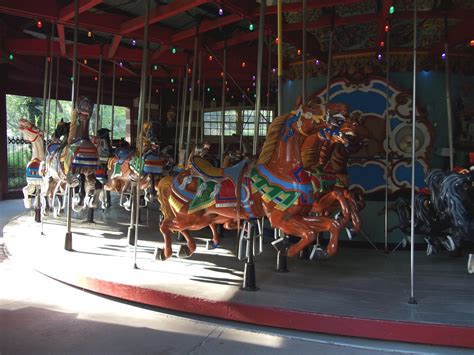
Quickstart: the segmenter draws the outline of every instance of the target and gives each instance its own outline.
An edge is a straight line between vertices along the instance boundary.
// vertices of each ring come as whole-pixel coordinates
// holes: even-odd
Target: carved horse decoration
[[[55,193],[57,198],[57,191],[63,185],[74,187],[73,202],[72,209],[77,212],[87,207],[92,208],[97,208],[102,187],[101,183],[97,180],[95,175],[99,160],[98,152],[96,147],[89,138],[89,122],[92,109],[92,104],[88,98],[84,97],[79,97],[78,102],[78,108],[73,111],[69,131],[66,139],[57,147],[52,147],[49,155],[46,161],[46,174],[45,178],[54,180],[56,183]],[[55,207],[56,213],[58,212],[57,207]]]
[[[474,241],[474,171],[464,170],[460,172],[447,172],[435,169],[429,172],[426,177],[428,188],[417,193],[415,197],[415,233],[422,235],[427,243],[426,255],[433,255],[438,253],[440,248],[444,247],[452,256],[460,256],[462,241]],[[391,229],[399,228],[406,236],[410,235],[410,203],[408,198],[399,198],[390,209],[395,211],[400,223]]]
[[[24,204],[27,209],[32,208],[31,197],[34,197],[34,207],[35,209],[39,208],[40,194],[43,193],[41,186],[42,186],[43,180],[41,173],[40,167],[45,158],[43,132],[32,123],[24,118],[20,118],[18,123],[19,129],[25,140],[31,143],[32,147],[32,156],[26,167],[26,177],[27,185],[22,189],[24,197]]]
[[[151,138],[151,124],[145,122],[143,131],[144,133],[137,146],[143,143],[143,157],[140,159],[137,151],[129,147],[117,149],[114,156],[110,158],[107,165],[108,169],[108,180],[105,186],[105,190],[119,192],[120,196],[120,205],[129,210],[131,198],[124,202],[124,196],[131,194],[130,189],[132,182],[137,182],[140,184],[140,190],[145,191],[145,200],[149,202],[156,182],[165,174],[169,167],[171,160],[168,154],[160,152],[158,143]],[[140,181],[137,180],[141,172]]]
[[[155,257],[164,260],[172,256],[171,239],[171,231],[179,232],[186,238],[187,244],[181,247],[178,253],[178,257],[188,257],[196,250],[196,244],[188,232],[209,226],[213,233],[213,243],[218,244],[217,224],[223,224],[226,229],[234,228],[244,219],[267,217],[273,228],[281,229],[285,233],[301,238],[298,242],[284,251],[292,258],[315,240],[318,232],[329,231],[330,240],[326,250],[319,249],[316,257],[322,259],[332,256],[337,252],[340,224],[337,220],[322,216],[310,216],[315,197],[309,175],[303,168],[301,158],[301,147],[305,137],[329,127],[324,118],[324,108],[320,106],[300,106],[297,110],[277,118],[272,123],[260,156],[256,162],[245,159],[238,164],[225,169],[213,167],[205,160],[196,156],[191,163],[191,167],[173,177],[166,177],[159,182],[158,195],[164,217],[160,226],[165,242],[164,249],[157,248]]]
[[[358,151],[367,141],[368,132],[358,117],[344,118],[347,113],[347,107],[342,104],[329,104],[326,120],[331,126],[319,132],[308,137],[303,144],[302,151],[303,167],[310,172],[315,199],[312,211],[321,215],[330,215],[338,211],[342,212],[343,218],[343,226],[346,226],[347,222],[351,221],[353,225],[353,231],[359,232],[361,225],[359,212],[365,205],[362,194],[356,190],[349,191],[349,181],[347,171],[347,165],[350,154]],[[342,133],[344,140],[331,140],[330,136]],[[351,238],[351,230],[347,229],[349,237]],[[338,113],[331,115],[330,110]]]

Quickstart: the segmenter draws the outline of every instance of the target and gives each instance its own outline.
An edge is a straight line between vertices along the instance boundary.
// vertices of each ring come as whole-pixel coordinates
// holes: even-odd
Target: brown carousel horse
[[[108,160],[107,166],[108,176],[108,180],[105,186],[105,190],[118,192],[120,195],[120,205],[129,210],[131,198],[124,202],[123,197],[130,189],[131,185],[139,180],[140,190],[145,192],[145,201],[150,201],[150,195],[153,188],[158,182],[160,177],[164,174],[170,163],[170,158],[168,154],[160,152],[158,144],[151,139],[151,123],[145,123],[142,137],[136,146],[143,145],[143,156],[140,161],[137,150],[128,147],[116,149],[114,157]]]
[[[215,224],[223,224],[227,228],[235,227],[243,219],[267,217],[273,228],[281,229],[285,234],[293,235],[301,239],[286,251],[290,257],[298,256],[298,252],[313,242],[320,231],[329,231],[330,241],[326,250],[322,250],[316,257],[325,258],[334,255],[337,251],[341,223],[332,218],[321,216],[309,216],[315,199],[309,175],[303,168],[301,160],[301,148],[304,138],[329,126],[324,120],[324,108],[320,106],[300,106],[297,110],[277,118],[272,123],[261,153],[257,161],[244,160],[238,164],[226,169],[214,168],[206,161],[196,156],[191,163],[191,167],[174,177],[169,176],[161,180],[158,187],[158,195],[164,217],[160,225],[165,243],[164,249],[156,248],[156,257],[162,260],[172,257],[171,232],[179,232],[186,238],[187,244],[179,248],[178,257],[187,257],[193,254],[196,248],[195,240],[189,235],[189,230],[199,230],[208,226],[212,229],[214,243],[218,240]],[[336,139],[337,135],[332,135],[331,139]]]
[[[353,231],[360,232],[361,222],[359,212],[365,205],[362,194],[359,190],[354,189],[350,191],[347,170],[347,163],[350,154],[358,151],[366,144],[368,132],[360,118],[352,116],[348,119],[335,115],[326,121],[331,124],[331,128],[323,130],[307,138],[303,144],[302,151],[303,167],[311,173],[311,179],[315,195],[315,201],[312,212],[322,215],[330,215],[340,210],[343,216],[342,223],[344,227],[350,220],[353,225]],[[338,132],[342,131],[347,139],[347,143],[333,142],[329,139],[330,135]],[[347,112],[344,106],[339,109],[346,116]]]

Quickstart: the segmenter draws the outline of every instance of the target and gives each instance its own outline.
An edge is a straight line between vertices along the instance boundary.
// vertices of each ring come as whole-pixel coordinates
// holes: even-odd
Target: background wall
[[[445,72],[421,71],[417,76],[417,105],[426,111],[428,119],[433,125],[434,133],[434,146],[431,164],[433,168],[448,168],[449,162],[447,158],[439,155],[440,149],[448,147],[448,135],[445,76]],[[461,131],[455,114],[459,111],[460,101],[465,106],[474,106],[474,76],[451,75],[451,88],[454,131],[454,143],[458,142],[458,138]],[[384,222],[383,215],[379,216],[376,214],[385,206],[383,201],[369,201],[366,208],[362,214],[363,222],[363,229],[367,236],[375,242],[383,243],[384,239]],[[301,95],[302,85],[301,80],[290,80],[283,84],[283,112],[287,112],[293,108],[297,96]],[[408,72],[389,74],[389,81],[400,88],[409,92],[412,91],[413,74]],[[326,85],[326,76],[308,78],[307,82],[309,95],[324,89]],[[456,149],[455,164],[462,165],[467,165],[467,150]],[[404,236],[397,230],[389,234],[388,243],[398,243]],[[397,221],[394,214],[389,213],[389,226],[397,225]],[[363,242],[364,238],[360,237],[356,239]]]

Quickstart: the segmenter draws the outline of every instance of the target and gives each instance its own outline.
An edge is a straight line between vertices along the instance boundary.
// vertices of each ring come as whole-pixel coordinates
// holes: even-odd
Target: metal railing
[[[27,184],[26,181],[25,168],[31,158],[32,153],[31,144],[30,144],[22,138],[16,137],[7,137],[7,164],[8,170],[7,174],[8,182],[8,192],[13,192],[21,190]]]

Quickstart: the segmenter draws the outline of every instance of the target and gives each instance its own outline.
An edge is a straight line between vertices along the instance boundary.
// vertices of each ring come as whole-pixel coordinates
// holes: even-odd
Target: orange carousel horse
[[[157,259],[166,260],[172,256],[171,232],[179,232],[186,238],[187,244],[180,247],[178,257],[189,257],[195,252],[196,244],[188,232],[209,226],[213,233],[213,242],[219,241],[215,225],[222,224],[229,229],[239,225],[241,221],[266,216],[273,227],[281,230],[286,234],[293,235],[301,239],[285,251],[291,257],[298,255],[299,251],[312,243],[319,232],[328,231],[330,235],[329,245],[316,257],[325,258],[335,255],[337,248],[341,226],[339,221],[326,216],[310,216],[314,200],[314,194],[309,174],[303,169],[301,158],[301,147],[305,138],[312,134],[329,127],[325,119],[324,106],[300,106],[297,110],[277,118],[272,123],[260,156],[256,162],[245,159],[238,164],[225,169],[215,168],[203,159],[196,157],[191,161],[191,167],[173,177],[169,176],[161,180],[158,186],[158,196],[164,217],[160,225],[165,244],[164,249],[157,248],[155,254]],[[331,140],[344,142],[343,133],[330,135]]]
[[[350,154],[356,152],[366,144],[368,133],[367,129],[359,117],[352,116],[348,119],[342,118],[341,122],[334,122],[334,118],[329,121],[333,128],[323,130],[308,137],[302,145],[302,160],[304,168],[310,172],[315,198],[312,212],[322,215],[331,215],[339,210],[343,216],[342,223],[345,227],[350,220],[353,225],[353,231],[357,233],[361,227],[360,211],[365,205],[361,192],[354,190],[349,190],[349,184],[347,172],[347,163]],[[339,130],[344,132],[348,142],[344,143],[331,141],[328,136]],[[343,115],[348,115],[343,105],[340,110]]]

